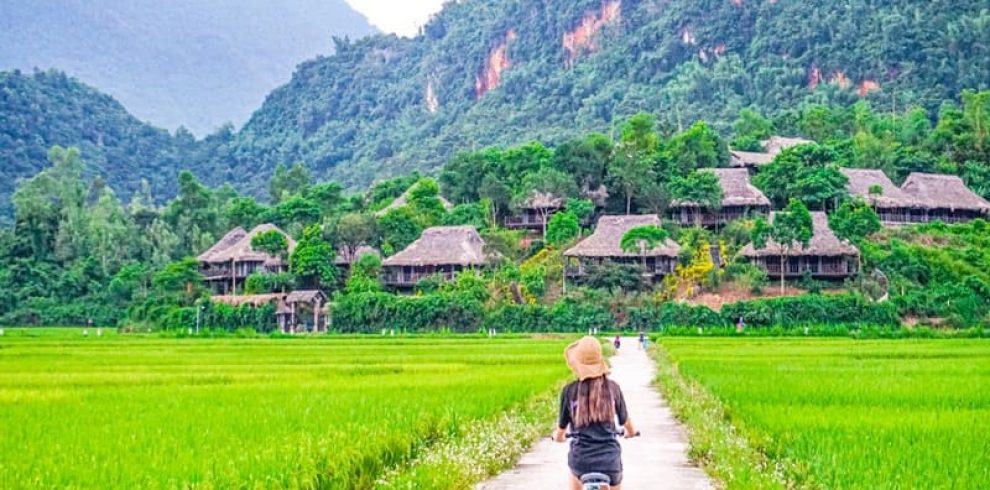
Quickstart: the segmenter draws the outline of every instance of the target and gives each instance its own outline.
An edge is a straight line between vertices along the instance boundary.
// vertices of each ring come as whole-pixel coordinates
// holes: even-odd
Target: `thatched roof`
[[[462,266],[483,265],[487,263],[483,240],[474,227],[468,226],[440,226],[426,229],[418,239],[401,251],[383,261],[383,266],[458,265]]]
[[[419,184],[414,184],[397,198],[384,208],[374,213],[375,218],[383,216],[392,210],[403,206],[407,203],[412,191]],[[437,196],[445,209],[449,211],[453,208],[453,204],[442,196]]]
[[[565,199],[550,193],[538,192],[534,192],[533,195],[524,201],[521,206],[522,209],[559,209],[563,207],[565,203]]]
[[[813,256],[859,256],[859,250],[846,240],[839,240],[830,229],[826,214],[822,212],[812,212],[813,230],[813,235],[807,247],[801,250],[799,246],[792,247],[789,255],[794,256],[802,255]],[[756,250],[753,244],[748,244],[740,253],[746,257],[780,256],[784,251],[783,247],[769,239],[767,245],[764,249]],[[775,214],[771,214],[771,221],[775,215]]]
[[[284,294],[275,293],[273,294],[239,295],[223,295],[211,296],[210,301],[215,304],[223,304],[231,306],[251,305],[256,307],[280,301]]]
[[[335,265],[348,265],[365,255],[374,255],[380,258],[381,256],[380,252],[376,249],[370,246],[362,245],[351,253],[346,247],[342,247],[337,250],[335,261]]]
[[[217,242],[197,258],[201,262],[213,262],[212,258],[219,253],[231,247],[242,240],[247,234],[246,230],[238,226],[227,233]]]
[[[297,243],[282,230],[271,224],[263,224],[256,227],[246,234],[240,226],[227,233],[222,239],[198,257],[199,261],[207,263],[225,263],[233,261],[240,262],[246,261],[267,263],[271,264],[280,263],[279,259],[266,253],[253,250],[251,242],[255,236],[270,231],[277,231],[285,236],[288,244],[288,252],[292,253]]]
[[[301,303],[311,303],[318,298],[321,302],[325,302],[327,298],[323,292],[319,290],[299,290],[290,292],[286,297],[284,301],[286,304]]]
[[[656,215],[612,215],[610,216],[603,216],[599,219],[594,232],[575,246],[564,252],[564,256],[575,257],[628,257],[661,256],[676,257],[680,251],[680,246],[670,239],[643,254],[637,252],[631,253],[623,251],[620,245],[622,237],[632,228],[651,225],[660,226],[662,220]]]
[[[878,208],[901,208],[918,206],[918,201],[905,193],[892,182],[883,171],[875,169],[862,169],[840,168],[841,172],[848,178],[847,190],[851,195],[863,198],[867,203]],[[879,194],[870,194],[870,188],[878,185],[883,191]]]
[[[770,201],[761,191],[750,183],[749,172],[743,168],[713,168],[700,170],[714,173],[718,177],[723,193],[722,206],[770,206]],[[670,206],[674,207],[694,207],[696,203],[675,201]]]
[[[768,153],[756,152],[751,152],[732,150],[730,153],[730,166],[739,167],[760,166],[770,164],[775,156]]]
[[[931,209],[968,210],[986,213],[990,212],[990,202],[976,194],[968,188],[960,177],[951,175],[930,174],[914,172],[910,174],[907,179],[901,187],[903,192],[917,202],[920,207]]]
[[[761,142],[766,152],[772,156],[775,156],[785,149],[796,146],[806,144],[811,144],[815,141],[797,137],[770,136],[770,138]]]

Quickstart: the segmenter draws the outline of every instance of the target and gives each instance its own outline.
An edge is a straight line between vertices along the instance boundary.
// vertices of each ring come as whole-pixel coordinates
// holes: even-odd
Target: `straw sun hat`
[[[580,380],[597,377],[608,374],[609,369],[604,359],[600,342],[595,338],[591,336],[586,336],[571,344],[565,349],[564,355],[568,366]]]

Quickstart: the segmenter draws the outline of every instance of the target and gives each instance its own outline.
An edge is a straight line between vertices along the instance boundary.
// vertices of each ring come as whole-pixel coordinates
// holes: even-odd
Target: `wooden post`
[[[230,295],[236,295],[236,262],[232,257],[231,262],[231,286]]]
[[[295,317],[296,304],[294,301],[291,305],[291,309],[289,327],[290,332],[294,333],[295,331],[295,321],[296,315]]]
[[[314,322],[313,329],[313,333],[319,333],[319,325],[318,323],[320,307],[320,300],[317,296],[314,299],[314,309],[313,316]]]

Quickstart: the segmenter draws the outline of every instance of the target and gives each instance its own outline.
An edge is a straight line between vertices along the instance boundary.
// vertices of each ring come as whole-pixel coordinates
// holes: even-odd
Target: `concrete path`
[[[625,338],[618,352],[611,359],[611,378],[621,385],[631,419],[644,436],[622,441],[624,473],[623,490],[669,489],[674,490],[706,490],[715,488],[702,470],[690,464],[686,455],[688,444],[685,430],[674,418],[669,408],[651,384],[655,378],[655,365],[644,351],[640,350],[635,338]],[[537,489],[546,490],[567,489],[567,444],[555,444],[547,438],[539,441],[527,454],[523,455],[516,467],[478,486],[476,490],[492,490]]]

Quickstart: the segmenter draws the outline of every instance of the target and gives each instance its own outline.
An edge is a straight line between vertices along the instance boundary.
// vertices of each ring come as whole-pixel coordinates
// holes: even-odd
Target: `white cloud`
[[[392,32],[402,36],[413,36],[417,34],[420,27],[426,23],[431,15],[440,10],[446,0],[346,0],[353,8],[366,16],[373,25],[386,32]]]

